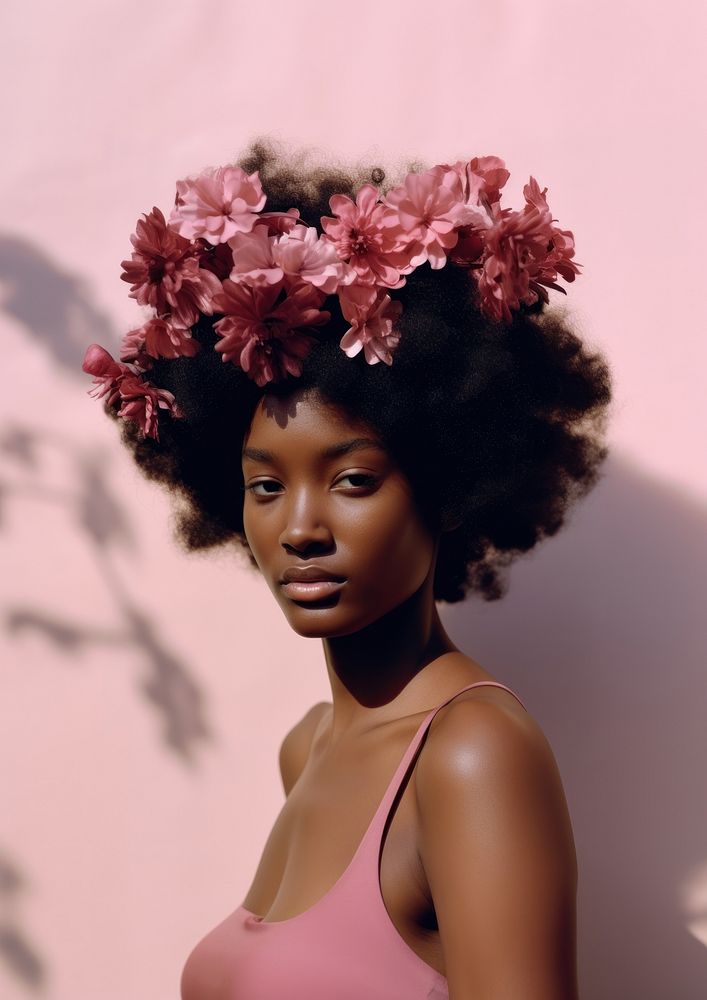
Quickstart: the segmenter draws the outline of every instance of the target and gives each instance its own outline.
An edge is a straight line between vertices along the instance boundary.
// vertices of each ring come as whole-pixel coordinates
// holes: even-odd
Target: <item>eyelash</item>
[[[360,479],[365,480],[364,485],[357,487],[350,487],[354,489],[360,489],[367,488],[375,484],[377,480],[376,476],[360,473],[352,473],[341,477],[344,479]],[[271,479],[264,479],[243,487],[244,491],[253,493],[254,496],[262,497],[265,496],[274,496],[278,494],[272,492],[261,494],[255,493],[255,487],[276,481]]]

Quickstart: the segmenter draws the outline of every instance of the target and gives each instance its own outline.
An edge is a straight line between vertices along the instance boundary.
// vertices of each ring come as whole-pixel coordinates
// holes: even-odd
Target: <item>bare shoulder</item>
[[[541,726],[510,693],[490,686],[463,693],[441,709],[431,723],[424,749],[417,766],[416,786],[419,797],[433,809],[440,804],[438,800],[457,790],[460,795],[469,795],[472,789],[479,793],[496,796],[501,792],[521,799],[525,795],[534,795],[537,803],[559,816],[566,812],[566,802],[558,765],[552,748]]]
[[[309,756],[314,733],[323,716],[331,706],[330,702],[323,701],[313,705],[287,733],[282,741],[279,753],[279,766],[286,797],[302,772]]]
[[[440,767],[487,768],[495,761],[505,766],[553,768],[556,764],[552,749],[540,725],[509,691],[489,685],[463,692],[438,711],[430,726],[423,755],[418,767],[418,773]]]
[[[432,721],[417,765],[415,785],[419,820],[419,851],[432,896],[445,955],[450,991],[457,995],[485,995],[542,996],[552,1000],[573,1000],[576,996],[576,906],[577,864],[570,818],[555,755],[540,725],[506,691],[488,688],[498,693],[491,697],[468,691],[441,709]]]

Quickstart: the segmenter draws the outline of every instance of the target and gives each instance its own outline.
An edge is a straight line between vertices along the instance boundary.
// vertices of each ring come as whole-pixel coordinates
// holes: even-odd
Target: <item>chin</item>
[[[336,603],[330,603],[326,607],[324,602],[311,602],[299,604],[288,601],[287,606],[281,605],[290,626],[297,635],[309,638],[335,638],[355,634],[381,617],[381,612],[367,607],[362,618],[360,608],[354,614],[342,607],[338,608]]]
[[[308,638],[333,638],[337,636],[350,634],[358,629],[348,624],[327,619],[327,612],[323,610],[303,609],[301,614],[288,611],[286,615],[289,625],[296,634]]]

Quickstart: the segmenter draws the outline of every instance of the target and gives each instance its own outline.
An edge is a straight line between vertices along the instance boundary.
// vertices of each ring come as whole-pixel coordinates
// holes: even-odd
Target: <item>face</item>
[[[353,634],[395,608],[418,590],[430,571],[437,545],[416,508],[409,481],[395,464],[372,427],[354,421],[310,391],[293,393],[286,401],[264,396],[260,401],[243,444],[242,463],[244,482],[244,531],[253,556],[294,631],[310,638]],[[283,573],[293,567],[336,575],[337,581],[283,585]]]

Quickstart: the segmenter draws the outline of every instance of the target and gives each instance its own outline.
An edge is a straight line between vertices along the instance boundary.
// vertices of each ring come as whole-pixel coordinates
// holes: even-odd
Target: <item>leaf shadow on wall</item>
[[[16,605],[4,610],[4,628],[16,638],[28,631],[39,633],[60,652],[73,655],[89,647],[100,645],[123,646],[138,653],[147,670],[140,683],[143,696],[162,721],[162,737],[167,747],[185,763],[192,763],[198,744],[213,737],[206,716],[206,699],[187,664],[167,647],[150,615],[131,597],[129,585],[122,582],[110,555],[119,549],[135,552],[138,545],[130,514],[111,487],[108,471],[109,456],[83,446],[79,437],[68,437],[47,426],[31,426],[18,420],[0,430],[0,531],[4,525],[3,512],[6,505],[29,499],[60,507],[65,512],[67,524],[92,551],[95,566],[113,600],[116,625],[111,630],[97,629],[79,616],[69,621],[47,609]],[[29,339],[38,342],[85,387],[90,386],[90,378],[80,369],[87,343],[101,340],[110,347],[119,341],[108,318],[92,303],[87,281],[59,269],[42,250],[16,236],[0,236],[0,286],[3,290],[3,310],[25,329]],[[61,488],[56,488],[47,470],[65,467]]]
[[[215,741],[208,719],[207,699],[188,663],[168,646],[145,604],[131,593],[130,578],[118,572],[120,554],[129,553],[131,562],[139,561],[140,549],[132,512],[113,488],[110,473],[111,454],[82,442],[80,427],[75,435],[62,433],[60,423],[43,413],[35,419],[37,386],[24,390],[28,406],[0,428],[0,533],[9,533],[28,500],[35,511],[57,517],[76,552],[88,553],[92,574],[86,586],[104,586],[112,614],[109,626],[97,626],[79,604],[71,616],[33,602],[7,600],[13,583],[6,579],[5,600],[0,617],[7,638],[19,647],[26,635],[40,636],[50,648],[47,659],[56,651],[74,667],[95,650],[107,647],[125,650],[124,666],[140,665],[139,694],[157,723],[156,740],[184,767],[194,767],[201,745]],[[27,342],[47,352],[61,375],[76,379],[76,392],[85,392],[91,380],[80,368],[87,343],[100,340],[113,351],[119,340],[107,316],[92,302],[88,283],[54,265],[44,251],[15,236],[0,236],[0,308],[26,336]],[[22,873],[19,862],[8,851],[0,852],[0,964],[23,992],[48,993],[53,987],[50,965],[21,917],[21,901],[30,881]],[[38,544],[31,552],[33,576],[61,584],[62,568],[45,532],[44,545]]]
[[[47,978],[46,964],[24,930],[19,914],[20,905],[19,896],[28,888],[27,880],[22,874],[18,865],[5,853],[0,850],[0,955],[6,967],[25,988],[36,993],[42,992],[45,987]]]
[[[85,349],[91,341],[98,341],[108,345],[117,341],[109,317],[92,303],[89,285],[83,278],[64,271],[41,248],[17,235],[0,235],[0,283],[3,289],[2,308],[5,313],[24,326],[31,338],[42,343],[56,362],[73,373],[80,373]]]

